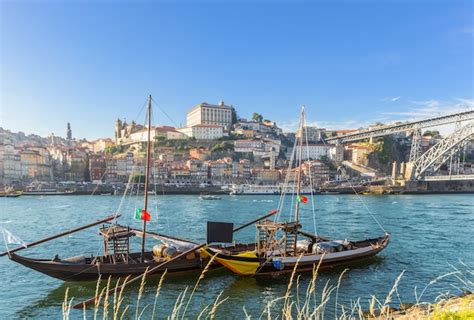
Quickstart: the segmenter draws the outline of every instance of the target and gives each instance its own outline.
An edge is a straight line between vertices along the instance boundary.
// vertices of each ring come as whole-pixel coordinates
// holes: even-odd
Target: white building
[[[155,137],[163,137],[169,140],[182,140],[187,138],[187,136],[181,132],[180,132],[173,127],[165,126],[157,127],[151,129],[150,135],[152,140]],[[133,142],[131,143],[140,142],[147,142],[148,136],[148,130],[144,129],[130,134],[126,140],[126,142]]]
[[[234,143],[234,151],[237,152],[247,153],[251,153],[257,150],[258,151],[264,151],[264,145],[263,141],[259,140],[236,140]]]
[[[264,140],[236,140],[234,143],[234,151],[236,152],[249,153],[253,153],[254,156],[275,156],[277,157],[280,151],[281,141],[277,140],[266,139]]]
[[[320,142],[322,139],[322,134],[324,133],[325,129],[311,126],[305,126],[303,129],[303,134],[304,132],[303,139],[305,142],[306,138],[308,142]]]
[[[187,127],[193,127],[197,125],[218,125],[223,127],[225,131],[229,131],[232,124],[232,107],[225,105],[222,100],[219,105],[215,105],[204,103],[199,104],[191,109],[187,114]]]
[[[12,144],[0,144],[0,183],[11,183],[9,182],[20,180],[21,176],[21,160],[19,152]]]
[[[320,160],[324,157],[330,158],[330,151],[332,147],[335,147],[333,145],[323,144],[308,144],[307,146],[303,144],[302,153],[302,160]]]
[[[119,177],[123,178],[127,178],[130,174],[134,173],[134,162],[133,153],[128,152],[125,157],[117,159],[115,159],[116,171],[116,175]]]
[[[195,125],[191,127],[186,127],[178,129],[177,130],[182,133],[189,137],[193,137],[197,140],[215,140],[224,137],[224,127],[220,125],[202,124],[199,125]]]

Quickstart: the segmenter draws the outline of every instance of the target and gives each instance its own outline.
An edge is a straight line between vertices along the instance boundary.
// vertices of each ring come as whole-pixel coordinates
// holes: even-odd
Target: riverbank
[[[455,297],[441,300],[434,304],[420,305],[411,307],[404,311],[398,311],[393,314],[393,319],[400,320],[411,320],[445,319],[461,320],[462,319],[474,319],[474,294],[471,293],[461,297]]]

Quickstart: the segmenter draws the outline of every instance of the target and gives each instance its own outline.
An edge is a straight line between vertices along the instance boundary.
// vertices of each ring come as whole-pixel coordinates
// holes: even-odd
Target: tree
[[[263,116],[261,114],[254,112],[252,116],[252,120],[257,122],[260,123],[263,121]]]
[[[391,137],[383,137],[383,142],[381,142],[381,148],[376,148],[380,151],[377,151],[378,157],[380,163],[385,165],[388,164],[393,157],[392,151],[393,141]]]
[[[132,178],[133,183],[143,183],[145,180],[145,175],[143,174],[134,174]]]
[[[88,181],[87,182],[91,181],[90,178],[89,162],[89,158],[88,156],[85,163],[84,176],[84,181]]]
[[[231,107],[232,114],[231,115],[231,120],[232,124],[235,124],[238,120],[238,116],[236,111],[234,107]]]
[[[437,139],[441,138],[440,132],[437,130],[431,130],[433,131],[428,130],[423,133],[423,136],[430,136],[435,139]]]

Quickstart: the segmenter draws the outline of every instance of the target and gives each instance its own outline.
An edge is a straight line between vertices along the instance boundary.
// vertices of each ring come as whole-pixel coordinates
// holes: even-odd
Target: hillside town
[[[290,164],[293,147],[298,132],[285,132],[273,121],[256,112],[248,119],[238,117],[236,108],[221,101],[217,104],[199,103],[186,113],[186,126],[180,128],[164,125],[153,126],[151,132],[153,139],[153,160],[151,176],[154,184],[170,186],[218,186],[234,184],[277,185],[293,177],[286,177],[286,170]],[[65,138],[52,133],[47,137],[13,132],[0,128],[0,185],[26,188],[41,185],[119,185],[129,181],[143,182],[147,133],[147,127],[136,122],[117,119],[114,126],[114,137],[90,141],[74,138],[71,124],[67,122]],[[342,172],[357,181],[368,181],[391,175],[393,161],[402,162],[408,160],[412,136],[405,133],[343,145],[328,143],[326,138],[349,134],[357,129],[336,130],[306,126],[303,133],[307,143],[302,154],[303,182],[322,186],[343,180]],[[421,147],[425,152],[442,138],[438,131],[426,130],[421,137]],[[472,173],[473,141],[466,148],[462,166],[458,162],[457,170],[468,174]],[[338,170],[342,165],[346,170]],[[383,125],[377,122],[374,127]]]

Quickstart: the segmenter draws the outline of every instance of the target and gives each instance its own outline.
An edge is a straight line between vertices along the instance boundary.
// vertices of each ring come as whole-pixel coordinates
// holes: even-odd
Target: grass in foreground
[[[367,310],[363,310],[359,299],[352,302],[349,306],[338,303],[339,289],[347,269],[341,273],[336,284],[332,285],[328,282],[321,288],[317,288],[316,282],[318,277],[319,264],[314,266],[311,279],[305,288],[301,288],[299,275],[293,270],[284,295],[268,302],[259,315],[250,315],[242,306],[242,316],[246,319],[316,319],[327,319],[327,310],[334,314],[330,316],[340,320],[353,319],[430,319],[441,320],[474,319],[474,284],[471,279],[474,274],[473,269],[463,264],[467,271],[463,272],[453,266],[454,271],[439,277],[430,282],[418,296],[415,288],[416,302],[412,306],[401,303],[397,288],[403,276],[404,272],[399,275],[386,297],[382,300],[372,296]],[[161,311],[159,304],[160,292],[166,277],[166,272],[162,274],[156,288],[153,305],[141,305],[146,279],[144,274],[139,288],[136,305],[123,305],[125,284],[128,278],[115,284],[112,297],[107,293],[111,287],[111,280],[108,279],[106,286],[100,289],[101,280],[97,281],[95,305],[92,310],[83,309],[83,318],[86,319],[92,315],[94,320],[99,318],[106,319],[142,319],[146,310],[151,309],[151,317],[148,313],[145,318],[190,319],[208,319],[223,318],[218,315],[219,307],[227,301],[228,297],[222,297],[221,291],[214,300],[202,308],[199,314],[187,314],[188,307],[206,274],[213,259],[203,270],[191,291],[186,287],[177,297],[170,314],[164,315]],[[463,296],[457,297],[441,295],[437,298],[435,304],[422,303],[423,295],[428,287],[448,276],[455,276],[460,285],[458,289],[464,292]],[[63,319],[69,319],[73,298],[69,298],[67,289],[62,307]],[[398,310],[393,307],[395,298],[398,300]],[[320,293],[317,298],[317,289]]]

